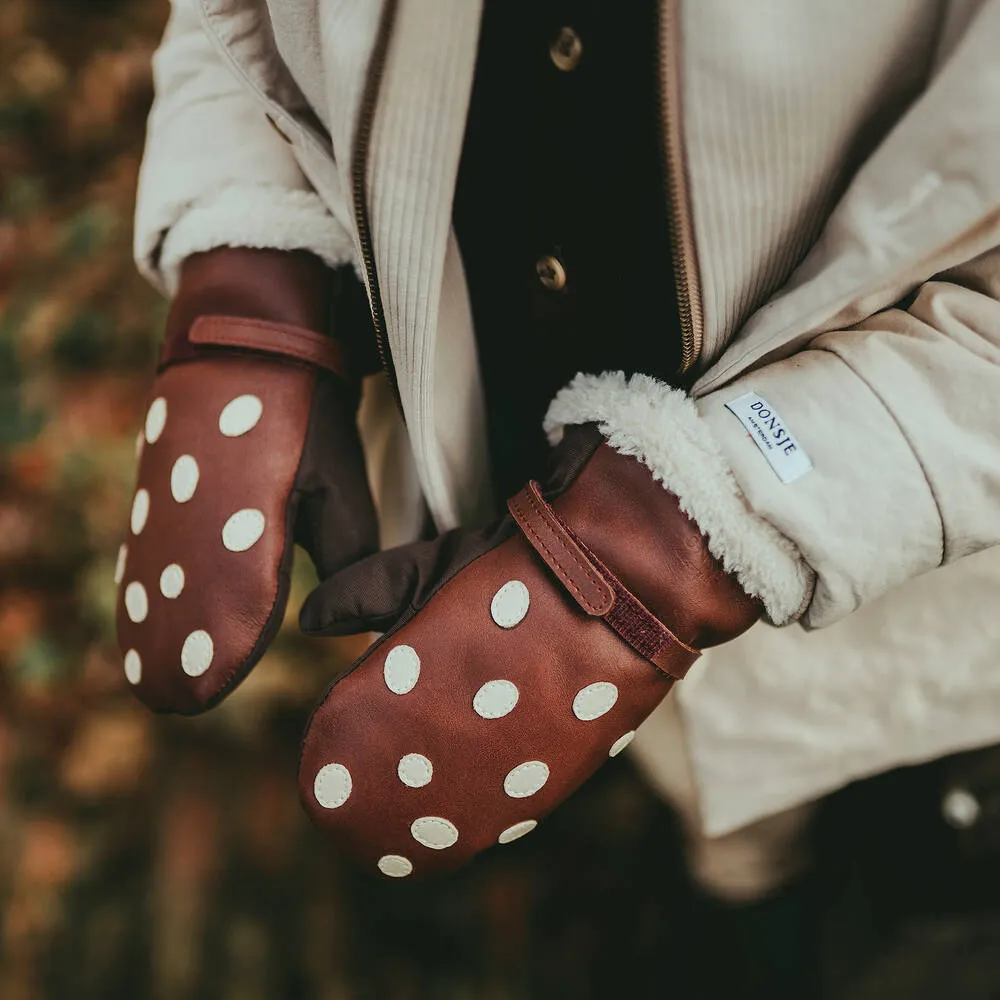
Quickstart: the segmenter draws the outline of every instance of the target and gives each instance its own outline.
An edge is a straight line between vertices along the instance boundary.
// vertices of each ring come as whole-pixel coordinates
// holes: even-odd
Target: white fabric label
[[[724,404],[740,421],[782,483],[789,484],[800,478],[813,468],[812,461],[781,418],[766,400],[755,392],[751,391]]]

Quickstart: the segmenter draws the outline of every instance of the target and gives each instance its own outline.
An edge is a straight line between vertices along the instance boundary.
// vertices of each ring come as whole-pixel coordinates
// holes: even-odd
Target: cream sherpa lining
[[[785,624],[802,614],[811,594],[814,575],[790,540],[750,509],[720,449],[689,396],[649,376],[638,374],[627,380],[622,372],[607,372],[599,376],[580,374],[553,399],[543,425],[551,443],[558,443],[566,425],[596,422],[611,447],[642,462],[666,488],[678,497],[680,508],[698,524],[713,555],[737,578],[748,593],[761,599],[773,624]]]
[[[234,185],[222,189],[193,204],[170,229],[163,241],[158,263],[158,270],[170,295],[176,291],[180,265],[189,255],[222,246],[311,251],[333,268],[352,261],[354,254],[351,238],[330,214],[320,198],[314,192],[263,185]]]

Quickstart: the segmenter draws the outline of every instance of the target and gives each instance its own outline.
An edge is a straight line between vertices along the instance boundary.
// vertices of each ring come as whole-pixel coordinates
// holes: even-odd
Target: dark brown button
[[[554,65],[561,71],[570,72],[578,66],[582,55],[582,42],[578,34],[571,27],[562,27],[557,34],[550,47],[550,57]]]
[[[567,278],[565,268],[559,259],[549,254],[536,261],[536,273],[543,286],[550,290],[556,291],[561,290],[566,286]]]

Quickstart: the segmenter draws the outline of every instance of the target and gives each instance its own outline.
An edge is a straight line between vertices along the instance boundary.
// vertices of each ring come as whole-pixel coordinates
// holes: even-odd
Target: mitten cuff
[[[559,443],[566,425],[596,423],[611,447],[642,462],[663,486],[678,497],[680,508],[696,523],[707,539],[709,550],[728,572],[733,573],[747,593],[760,599],[772,624],[786,624],[803,614],[811,596],[814,574],[791,541],[751,509],[708,426],[687,394],[651,377],[639,374],[626,378],[622,372],[608,372],[601,375],[579,374],[551,403],[543,425],[552,445]]]

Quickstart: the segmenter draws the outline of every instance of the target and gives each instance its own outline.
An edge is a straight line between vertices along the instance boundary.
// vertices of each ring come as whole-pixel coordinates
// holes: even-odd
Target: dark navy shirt
[[[668,227],[658,60],[658,3],[653,0],[486,0],[472,97],[454,205],[454,220],[468,280],[487,403],[491,457],[498,500],[514,493],[529,477],[544,478],[548,451],[540,425],[551,397],[578,372],[641,371],[672,381],[680,364],[680,338]]]

